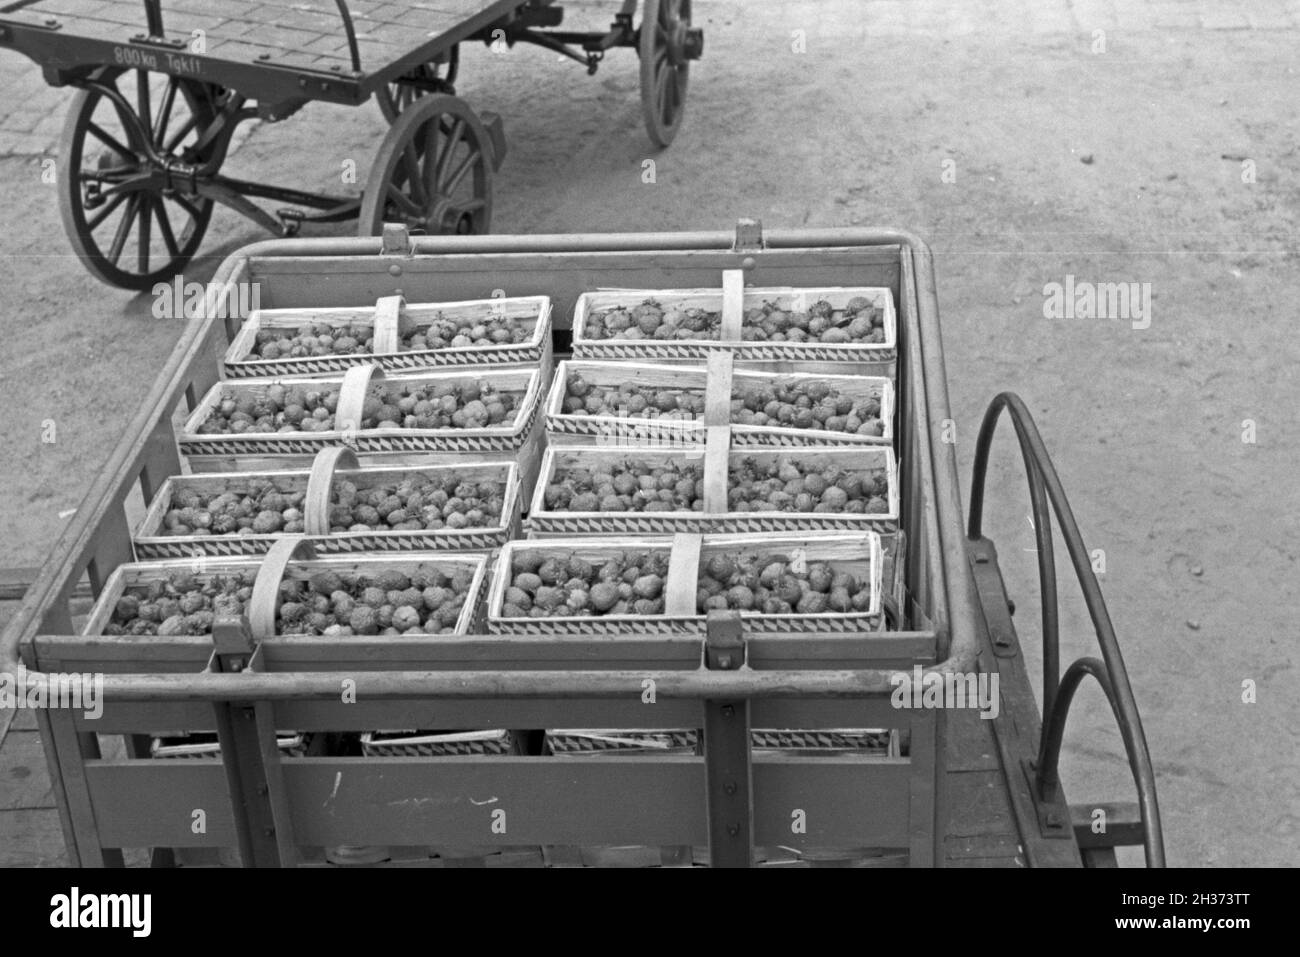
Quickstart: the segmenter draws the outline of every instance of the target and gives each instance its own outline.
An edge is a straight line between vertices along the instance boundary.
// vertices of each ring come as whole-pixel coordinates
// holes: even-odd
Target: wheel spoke
[[[149,76],[146,70],[137,70],[137,103],[139,116],[145,129],[148,130],[152,113],[150,99]]]
[[[431,119],[422,126],[415,136],[420,141],[421,177],[421,187],[427,205],[428,199],[438,195],[437,171],[440,167],[443,151],[449,147],[448,131],[443,124],[443,116],[438,116]]]
[[[163,202],[160,200],[152,204],[154,214],[157,220],[160,232],[169,255],[174,259],[180,257],[180,250],[174,234]]]
[[[131,224],[134,220],[139,202],[139,193],[133,193],[128,200],[127,208],[117,228],[114,238],[107,255],[108,260],[112,265],[116,266],[120,258],[129,234]]]
[[[166,154],[173,153],[184,138],[197,126],[200,118],[192,112],[189,117],[177,132],[163,146],[162,152]]]
[[[108,85],[118,96],[112,97],[101,94],[102,98],[108,102],[118,119],[128,140],[135,147],[134,152],[144,153],[144,147],[147,142],[147,134],[142,138],[143,131],[138,117],[130,111],[129,102],[122,94],[118,84],[118,79],[114,78]],[[93,117],[94,109],[88,114]]]
[[[87,220],[87,224],[88,232],[92,232],[115,210],[127,199],[130,194],[123,192],[116,195],[100,209],[96,212],[94,216]]]
[[[660,115],[664,120],[666,125],[670,125],[668,97],[667,91],[671,75],[671,67],[665,67],[656,78],[656,101],[660,109]]]
[[[407,215],[414,218],[424,218],[424,212],[412,199],[402,192],[397,185],[390,183],[387,188],[387,196]]]
[[[676,116],[682,105],[684,100],[682,85],[685,75],[683,69],[675,66],[672,70],[672,77],[669,92],[672,103],[672,110],[673,116]]]
[[[87,125],[87,132],[94,136],[111,149],[120,155],[134,162],[137,158],[135,154],[125,146],[117,139],[91,120]]]
[[[174,194],[170,198],[188,212],[196,224],[200,219],[201,214],[200,209],[195,206],[185,197],[178,194]]]
[[[481,153],[477,150],[471,150],[464,159],[439,187],[439,194],[448,197],[452,196],[466,174],[481,157]]]
[[[173,76],[169,80],[165,90],[153,131],[153,143],[157,146],[161,146],[169,123],[177,89],[177,81]]]
[[[188,217],[178,239],[179,243],[184,246],[189,244],[192,236],[200,223],[199,210],[177,195],[166,197],[183,208]]]
[[[145,275],[149,273],[150,228],[153,197],[147,193],[140,194],[138,235],[138,253],[137,258],[140,275]]]
[[[457,117],[446,137],[445,146],[439,154],[434,170],[433,186],[436,192],[447,192],[451,190],[442,190],[443,185],[447,178],[447,169],[457,145],[463,136],[466,128],[464,118]]]
[[[413,201],[421,206],[427,204],[427,194],[423,181],[419,155],[413,142],[405,144],[403,155],[403,162],[409,187]]]
[[[486,200],[482,198],[475,198],[462,203],[456,204],[456,208],[462,213],[471,212],[475,212],[486,207]]]

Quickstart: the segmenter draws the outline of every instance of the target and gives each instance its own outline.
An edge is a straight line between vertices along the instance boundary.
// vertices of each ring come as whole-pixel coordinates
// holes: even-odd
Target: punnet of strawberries
[[[360,487],[344,477],[333,482],[328,518],[331,533],[383,531],[437,531],[500,526],[506,491],[505,481],[465,478],[455,473],[433,473]],[[291,488],[285,480],[253,478],[242,489],[218,491],[181,487],[173,492],[159,532],[164,536],[231,536],[304,532],[304,490]]]
[[[840,309],[825,300],[818,300],[806,310],[785,309],[771,302],[744,310],[740,337],[744,341],[837,344],[879,344],[885,341],[884,312],[867,298],[859,296],[851,299]],[[721,333],[721,312],[659,301],[651,298],[631,307],[618,307],[594,313],[585,322],[584,335],[593,340],[656,340],[660,341],[719,340]]]
[[[870,609],[872,597],[870,582],[833,567],[831,563],[819,561],[796,563],[783,554],[764,557],[735,557],[719,554],[711,557],[701,564],[696,597],[696,608],[701,614],[714,609],[767,614],[811,614],[865,612]]]
[[[398,320],[399,351],[423,351],[456,348],[519,344],[531,340],[537,320],[491,312],[485,315],[449,315],[440,311],[431,320],[418,322],[403,314]],[[374,354],[374,323],[361,322],[339,325],[317,322],[306,322],[296,328],[259,328],[253,348],[253,354],[262,359],[304,358],[346,355]]]
[[[728,511],[881,515],[888,511],[888,476],[885,468],[846,468],[838,465],[807,463],[794,456],[748,457],[730,463],[728,474]],[[559,512],[674,512],[704,511],[704,484],[702,463],[687,461],[650,461],[633,456],[590,466],[571,464],[559,466],[544,489],[543,502],[547,510]]]
[[[596,617],[611,615],[663,615],[665,607],[664,591],[669,561],[669,553],[631,551],[590,561],[577,555],[545,556],[529,553],[516,553],[512,561],[510,583],[503,594],[502,617],[509,618]]]
[[[594,617],[628,615],[643,617],[665,614],[669,554],[631,551],[588,560],[574,553],[553,555],[518,553],[512,558],[509,583],[503,594],[501,616],[507,618]],[[865,613],[870,609],[873,595],[870,582],[825,561],[794,562],[785,554],[766,556],[715,555],[702,562],[698,574],[695,607],[699,614],[715,609],[767,614]]]
[[[730,417],[732,424],[828,431],[871,437],[884,436],[880,398],[851,396],[826,381],[778,380],[773,383],[739,379],[733,383]],[[634,382],[605,386],[593,384],[579,373],[567,379],[562,411],[567,414],[619,418],[696,420],[703,416],[705,403],[704,389],[639,385]]]
[[[467,379],[459,382],[411,383],[395,382],[372,387],[363,405],[360,429],[422,429],[427,430],[484,428],[509,422],[522,403],[523,390],[503,390],[488,382]],[[223,395],[210,415],[197,429],[202,435],[316,432],[334,431],[340,388],[337,384],[323,383],[318,387],[301,384],[284,385],[276,383],[261,391],[233,390]]]
[[[445,570],[429,566],[410,571],[386,570],[370,575],[321,570],[306,578],[288,577],[281,584],[275,634],[327,636],[415,636],[454,633],[474,580],[469,569]],[[103,634],[176,636],[210,634],[215,616],[236,616],[245,613],[252,596],[255,573],[251,571],[203,578],[180,571],[145,585],[128,587],[116,602]]]

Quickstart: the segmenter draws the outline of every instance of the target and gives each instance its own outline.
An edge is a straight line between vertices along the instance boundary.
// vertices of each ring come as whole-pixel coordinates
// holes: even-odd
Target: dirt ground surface
[[[1214,4],[1213,11],[1278,10],[1275,30],[1198,15],[1193,4],[999,5],[698,0],[695,20],[706,28],[706,55],[692,72],[687,121],[671,149],[652,154],[641,126],[635,56],[614,50],[594,78],[536,48],[464,50],[458,92],[476,108],[502,114],[511,150],[495,184],[495,233],[729,228],[739,216],[759,217],[766,226],[897,226],[915,231],[933,246],[964,495],[968,495],[974,439],[987,402],[1003,389],[1023,395],[1042,429],[1089,548],[1104,551],[1103,589],[1126,657],[1156,768],[1169,860],[1174,865],[1293,865],[1300,862],[1300,708],[1296,613],[1300,606],[1300,466],[1297,388],[1297,224],[1300,197],[1295,15],[1287,5]],[[70,255],[39,155],[0,159],[0,444],[0,534],[6,567],[40,563],[178,336],[179,325],[151,317],[151,300],[98,285]],[[258,126],[226,167],[230,175],[337,191],[347,160],[364,171],[386,128],[378,110],[313,105],[284,123]],[[1009,428],[997,441],[986,527],[999,546],[1026,648],[1038,646],[1037,569],[1026,487]],[[1065,785],[1072,804],[1133,797],[1117,727],[1095,685],[1080,692],[1065,746]],[[1152,307],[1148,329],[1121,319],[1045,319],[1044,285],[1074,281],[1150,283]],[[185,277],[204,281],[233,249],[266,236],[233,213],[218,210],[201,259]],[[1071,570],[1060,555],[1064,662],[1097,650]],[[572,4],[573,21],[603,25],[613,4]],[[655,183],[642,182],[643,160],[655,160]],[[46,419],[56,424],[56,442],[42,443]]]

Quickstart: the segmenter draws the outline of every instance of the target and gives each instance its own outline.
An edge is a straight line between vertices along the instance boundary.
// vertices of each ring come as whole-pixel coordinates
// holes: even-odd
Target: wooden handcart
[[[682,121],[690,63],[702,54],[703,32],[691,26],[691,0],[644,0],[639,24],[634,22],[637,0],[623,0],[608,31],[558,31],[564,10],[551,0],[447,0],[401,3],[378,0],[216,0],[17,0],[0,8],[0,45],[34,59],[51,85],[77,87],[59,145],[58,189],[65,232],[88,269],[101,280],[126,289],[147,290],[182,270],[199,248],[217,202],[283,237],[296,235],[302,223],[357,220],[359,235],[375,235],[384,222],[402,222],[415,234],[477,234],[489,232],[493,202],[492,179],[507,150],[500,116],[476,112],[454,93],[462,43],[480,42],[496,53],[527,42],[579,61],[593,74],[609,49],[629,46],[639,53],[642,113],[650,140],[660,148],[671,143]],[[361,196],[319,194],[236,179],[220,173],[238,126],[247,120],[283,121],[312,100],[359,106],[374,97],[392,126],[374,154]],[[253,200],[279,204],[269,212]]]
[[[41,712],[41,727],[72,862],[84,865],[121,865],[125,849],[145,849],[154,864],[175,863],[177,849],[225,849],[250,865],[318,864],[326,847],[402,849],[429,864],[454,864],[466,858],[429,849],[474,845],[478,862],[600,863],[609,847],[649,847],[649,863],[832,863],[979,866],[1113,865],[1116,845],[1143,845],[1148,865],[1164,864],[1153,771],[1122,656],[1065,495],[1026,407],[1010,393],[995,399],[980,431],[968,526],[961,515],[936,296],[930,250],[909,233],[869,229],[769,231],[745,222],[734,232],[573,236],[411,237],[399,226],[377,239],[276,240],[245,247],[222,266],[207,319],[192,323],[0,640],[0,672],[26,665],[29,680],[68,672],[104,673],[104,711],[96,720],[66,708]],[[544,636],[467,633],[435,640],[275,637],[232,618],[207,637],[106,638],[78,633],[73,595],[85,580],[96,596],[132,553],[127,508],[182,469],[172,424],[216,383],[235,323],[222,322],[219,299],[255,282],[267,307],[365,306],[398,290],[411,301],[483,298],[508,273],[512,286],[552,298],[560,356],[577,296],[591,288],[704,288],[736,268],[755,286],[873,286],[889,290],[898,316],[897,435],[906,592],[896,628],[884,633],[751,634],[735,614],[713,613],[701,633]],[[1044,720],[1040,720],[994,548],[982,527],[984,480],[993,430],[1004,411],[1012,420],[1026,463],[1042,579]],[[1087,675],[1097,679],[1116,715],[1139,800],[1076,808],[1065,801],[1056,770],[1073,691]],[[548,729],[548,747],[434,755],[373,749],[376,730],[429,728]],[[1060,668],[1051,516],[1055,514],[1092,617],[1101,654]],[[1001,710],[989,719],[970,708],[901,707],[893,699],[900,675],[940,680],[998,675]],[[750,732],[775,727],[833,739],[845,729],[879,728],[871,749],[825,757],[771,747]],[[221,761],[160,760],[148,750],[161,729],[217,729]],[[367,733],[372,750],[359,754],[294,753],[278,746],[285,728],[300,734]],[[583,752],[649,727],[663,729],[636,752],[605,760]]]

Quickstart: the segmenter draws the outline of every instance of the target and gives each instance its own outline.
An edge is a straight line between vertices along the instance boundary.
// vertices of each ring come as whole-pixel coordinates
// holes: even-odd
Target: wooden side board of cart
[[[963,529],[954,448],[942,440],[949,409],[929,248],[909,234],[882,230],[770,231],[743,222],[734,235],[726,232],[513,237],[410,237],[398,226],[380,240],[277,240],[244,248],[223,265],[208,315],[224,315],[219,299],[256,282],[264,307],[362,306],[399,289],[410,300],[486,297],[508,273],[512,286],[550,297],[562,329],[580,292],[596,287],[699,288],[715,285],[723,270],[741,269],[755,286],[875,286],[891,290],[898,314],[898,437],[908,589],[901,630],[880,634],[759,635],[746,633],[739,618],[714,614],[704,635],[528,638],[479,635],[433,640],[267,638],[234,621],[210,638],[107,638],[78,635],[69,602],[84,579],[98,595],[112,571],[132,557],[125,503],[138,494],[146,500],[181,464],[171,425],[179,408],[192,408],[216,380],[236,319],[191,322],[163,372],[0,640],[0,671],[28,667],[28,681],[68,672],[104,672],[103,714],[92,721],[73,709],[41,712],[41,729],[73,863],[120,865],[124,848],[148,848],[156,864],[172,862],[174,848],[235,849],[248,866],[319,862],[321,847],[375,845],[408,849],[432,864],[427,848],[470,845],[502,862],[573,861],[555,848],[639,845],[663,849],[662,862],[681,861],[683,847],[717,867],[790,862],[980,866],[1114,865],[1116,845],[1141,844],[1151,866],[1164,861],[1154,778],[1132,690],[1086,551],[1038,432],[1023,405],[1007,393],[995,400],[981,430],[968,528]],[[281,750],[277,730],[349,732],[420,727],[502,728],[703,729],[699,754],[654,754],[594,761],[581,754],[354,757],[302,755]],[[982,531],[983,480],[993,428],[1005,410],[1024,451],[1043,575],[1045,724],[1039,719],[992,541]],[[1073,689],[1089,674],[1099,680],[1121,729],[1139,800],[1105,806],[1109,826],[1094,834],[1092,809],[1067,804],[1055,770]],[[909,742],[905,754],[823,757],[755,750],[750,728],[864,728],[891,728]],[[1080,580],[1104,660],[1086,658],[1059,670],[1051,515],[1055,514]],[[918,670],[938,681],[998,674],[1002,709],[989,720],[971,708],[899,708],[894,691]],[[150,758],[151,735],[177,728],[217,728],[222,761],[169,761]],[[193,827],[195,809],[205,811],[202,834]],[[346,679],[356,703],[339,700]]]
[[[198,250],[217,202],[281,236],[295,236],[303,222],[358,221],[359,235],[376,235],[384,222],[400,222],[419,234],[480,234],[490,232],[493,176],[507,150],[500,116],[476,112],[454,93],[462,43],[481,42],[497,53],[523,42],[556,51],[595,73],[607,50],[632,47],[639,56],[642,113],[650,140],[660,148],[671,143],[681,125],[691,61],[703,53],[703,31],[691,26],[691,0],[644,0],[640,22],[634,22],[638,0],[623,0],[607,31],[559,31],[564,10],[552,0],[442,0],[436,4],[349,0],[304,4],[281,0],[169,0],[165,14],[161,0],[19,0],[0,7],[0,49],[12,49],[39,63],[49,84],[77,87],[60,142],[58,184],[65,232],[87,268],[105,283],[143,291],[181,271]],[[378,147],[360,196],[320,194],[234,179],[220,173],[237,127],[248,119],[283,120],[312,100],[359,106],[374,97],[393,126]],[[280,205],[269,213],[253,199]]]

